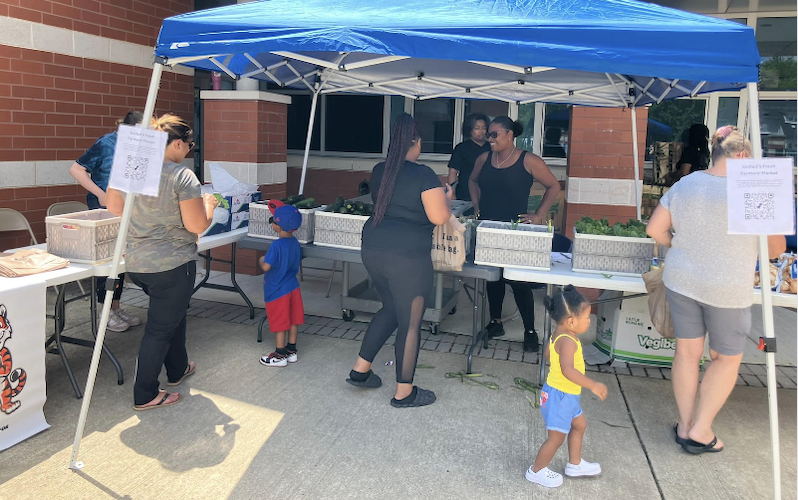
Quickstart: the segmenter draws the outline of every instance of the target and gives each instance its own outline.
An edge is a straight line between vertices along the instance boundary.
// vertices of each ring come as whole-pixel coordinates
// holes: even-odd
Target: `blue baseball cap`
[[[283,205],[275,209],[273,217],[275,222],[283,231],[292,232],[299,228],[302,223],[302,215],[293,205]]]

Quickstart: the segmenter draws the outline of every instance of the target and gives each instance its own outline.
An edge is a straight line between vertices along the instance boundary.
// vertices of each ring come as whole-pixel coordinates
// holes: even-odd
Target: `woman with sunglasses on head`
[[[674,429],[674,440],[687,452],[693,454],[723,451],[724,444],[713,434],[712,423],[734,387],[738,376],[738,370],[751,327],[751,309],[758,252],[757,236],[728,234],[727,160],[751,157],[751,145],[734,126],[726,126],[717,130],[712,139],[712,166],[682,178],[662,197],[647,226],[647,234],[660,244],[669,247],[663,279],[673,320],[676,340],[676,351],[672,367],[672,381],[679,417]],[[785,249],[784,236],[768,236],[770,258],[778,257]],[[699,367],[708,335],[711,361],[699,385]]]
[[[489,127],[487,137],[491,150],[478,157],[469,180],[469,187],[475,212],[481,220],[544,224],[546,215],[560,191],[559,182],[541,158],[515,146],[515,138],[523,134],[523,125],[505,116],[499,116],[492,121]],[[499,281],[487,283],[487,291],[491,320],[486,330],[492,338],[503,336],[502,311],[506,283],[512,288],[515,300],[524,325],[524,350],[538,352],[539,341],[535,326],[534,298],[531,283],[507,281],[502,277]],[[530,191],[535,180],[541,183],[546,189],[541,203],[535,212],[527,213]]]
[[[430,167],[415,163],[421,152],[421,138],[419,126],[409,114],[402,114],[394,121],[386,161],[374,166],[370,184],[377,187],[372,193],[374,213],[363,228],[361,254],[363,262],[383,305],[382,309],[375,314],[365,334],[358,358],[346,382],[359,387],[372,388],[381,387],[381,378],[372,371],[372,361],[393,332],[397,332],[394,345],[396,361],[396,391],[390,405],[399,408],[417,407],[431,404],[436,400],[434,392],[413,386],[413,380],[419,351],[421,324],[427,301],[433,289],[433,270],[430,251],[434,226],[444,224],[451,217],[450,204],[451,190],[448,185],[444,186]]]
[[[125,258],[127,274],[150,297],[147,321],[138,356],[134,387],[134,410],[145,410],[173,405],[181,400],[180,394],[160,390],[158,378],[162,368],[166,366],[167,386],[176,386],[195,371],[195,363],[189,362],[186,347],[186,313],[195,282],[198,235],[210,226],[217,202],[214,196],[201,194],[199,181],[192,170],[181,164],[193,147],[193,131],[185,121],[175,115],[167,115],[152,120],[151,128],[168,133],[165,159],[160,179],[158,196],[137,196],[131,214]],[[115,214],[120,216],[124,210],[125,194],[109,187],[107,194],[107,208]]]

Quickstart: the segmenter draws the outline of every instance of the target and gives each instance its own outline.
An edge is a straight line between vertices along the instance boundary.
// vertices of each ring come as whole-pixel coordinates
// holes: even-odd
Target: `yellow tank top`
[[[560,334],[550,340],[549,348],[550,364],[550,370],[547,379],[547,384],[551,387],[565,393],[578,395],[581,394],[582,387],[567,379],[562,373],[559,355],[555,348],[555,344],[559,338],[564,336],[570,339],[564,342],[572,341],[576,343],[577,349],[574,355],[574,366],[580,373],[585,374],[585,365],[581,343],[578,339],[566,334]]]

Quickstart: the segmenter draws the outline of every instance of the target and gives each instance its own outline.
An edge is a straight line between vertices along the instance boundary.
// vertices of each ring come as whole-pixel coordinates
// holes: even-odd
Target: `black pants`
[[[530,331],[535,329],[535,322],[534,297],[530,283],[511,281],[507,280],[502,276],[500,280],[495,282],[487,282],[486,289],[489,305],[490,315],[492,319],[501,319],[503,303],[506,291],[505,286],[508,285],[512,288],[515,300],[524,325],[525,331]]]
[[[171,270],[157,273],[138,273],[128,272],[130,279],[150,297],[148,316],[138,355],[134,387],[134,405],[143,405],[154,399],[159,393],[159,377],[162,367],[166,367],[167,376],[170,381],[177,381],[182,377],[188,366],[188,357],[186,349],[186,313],[193,290],[196,274],[196,261],[191,261]]]
[[[413,257],[388,253],[382,250],[363,248],[361,253],[362,259],[383,305],[382,309],[375,314],[365,334],[359,356],[371,363],[393,331],[397,331],[395,344],[396,370],[396,383],[412,383],[416,366],[420,345],[420,332],[422,320],[428,298],[431,294],[433,286],[433,269],[429,253],[423,256]]]
[[[96,277],[96,284],[97,300],[100,304],[104,303],[106,292],[105,288],[108,277]],[[119,301],[121,297],[124,283],[125,275],[124,273],[121,273],[115,287],[112,300]]]

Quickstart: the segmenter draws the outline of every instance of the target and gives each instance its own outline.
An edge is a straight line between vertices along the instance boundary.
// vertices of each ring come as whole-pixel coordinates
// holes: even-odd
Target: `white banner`
[[[109,187],[126,192],[157,197],[168,134],[164,132],[126,125],[119,125],[111,175],[109,181]]]
[[[6,449],[48,428],[43,411],[46,398],[45,359],[46,284],[40,277],[21,278],[0,278],[0,450]]]

